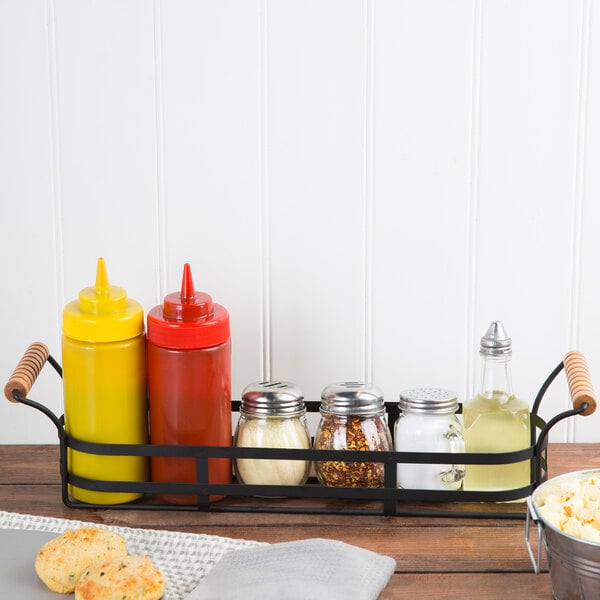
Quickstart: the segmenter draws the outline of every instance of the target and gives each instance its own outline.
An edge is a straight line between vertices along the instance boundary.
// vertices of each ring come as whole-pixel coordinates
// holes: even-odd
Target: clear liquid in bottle
[[[510,363],[512,352],[512,343],[501,323],[494,320],[481,340],[480,354],[482,359],[481,381],[478,394],[463,405],[463,418],[466,449],[469,453],[489,454],[511,452],[529,448],[531,441],[529,407],[527,403],[515,397],[513,393]],[[488,464],[467,464],[463,490],[472,491],[496,491],[511,490],[528,486],[531,480],[530,459],[521,462],[494,465]]]
[[[529,407],[525,402],[502,392],[495,391],[490,397],[479,394],[463,408],[463,415],[466,443],[468,452],[479,453],[496,453],[509,452],[525,448],[530,445]],[[528,460],[520,462],[501,465],[468,465],[464,481],[464,490],[495,491],[520,488],[530,484],[530,465]]]

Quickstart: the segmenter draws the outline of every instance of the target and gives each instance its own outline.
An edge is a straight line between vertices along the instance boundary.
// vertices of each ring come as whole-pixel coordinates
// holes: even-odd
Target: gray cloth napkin
[[[228,552],[185,600],[313,600],[320,597],[329,600],[375,600],[387,584],[396,566],[395,560],[390,557],[334,540],[316,538],[299,541],[282,543]]]

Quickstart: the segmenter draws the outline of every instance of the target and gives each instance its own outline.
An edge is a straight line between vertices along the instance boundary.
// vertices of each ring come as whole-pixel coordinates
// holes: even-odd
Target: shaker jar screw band
[[[392,449],[391,436],[385,418],[385,406],[383,394],[379,388],[357,382],[344,382],[327,386],[321,394],[320,421],[315,440],[315,449],[330,450],[388,451]],[[345,462],[341,454],[339,461],[318,461],[315,465],[317,476],[321,484],[328,486],[368,487],[384,487],[384,464],[369,461],[363,462]]]

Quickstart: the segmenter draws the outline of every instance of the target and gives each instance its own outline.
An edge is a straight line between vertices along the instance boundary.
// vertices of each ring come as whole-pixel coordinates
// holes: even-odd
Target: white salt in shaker
[[[466,452],[462,425],[456,415],[458,407],[457,395],[452,391],[435,388],[417,388],[401,392],[399,401],[400,415],[395,425],[395,451],[414,452]],[[397,463],[397,482],[399,488],[410,489],[455,490],[461,487],[465,472],[465,465],[412,463]]]
[[[306,418],[306,408],[302,391],[295,384],[281,381],[264,381],[250,384],[243,390],[240,411],[240,415],[234,438],[234,445],[238,447],[300,449],[309,449],[311,445]],[[251,485],[303,485],[308,477],[310,462],[290,459],[238,459],[234,461],[235,472],[239,483]]]

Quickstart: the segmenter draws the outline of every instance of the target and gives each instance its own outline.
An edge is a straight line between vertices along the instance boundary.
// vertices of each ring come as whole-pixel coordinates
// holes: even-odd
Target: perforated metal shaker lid
[[[456,412],[458,408],[458,399],[456,393],[447,389],[423,387],[406,390],[400,393],[399,406],[400,410],[410,412],[415,412],[431,414],[447,414]]]
[[[508,356],[512,354],[512,340],[508,335],[503,325],[500,321],[493,321],[488,328],[485,334],[481,339],[480,354],[487,356]]]
[[[306,410],[303,391],[294,383],[282,381],[262,381],[249,384],[242,392],[241,411],[248,414],[271,416],[293,416],[303,414]]]
[[[332,384],[326,387],[321,394],[321,401],[320,412],[323,414],[346,415],[369,416],[378,416],[385,413],[385,408],[383,392],[376,386],[359,382],[343,382]]]

